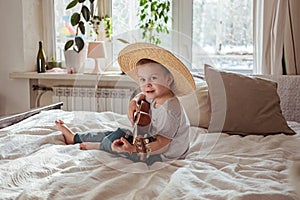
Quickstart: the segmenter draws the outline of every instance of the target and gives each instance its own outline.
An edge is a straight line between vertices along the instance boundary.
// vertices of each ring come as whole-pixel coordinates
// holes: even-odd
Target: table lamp
[[[92,72],[94,74],[99,74],[103,70],[99,69],[99,63],[98,59],[105,59],[106,57],[106,53],[105,42],[103,41],[97,41],[95,42],[89,42],[88,49],[88,53],[87,57],[89,58],[93,58],[95,60],[95,64],[94,68]]]

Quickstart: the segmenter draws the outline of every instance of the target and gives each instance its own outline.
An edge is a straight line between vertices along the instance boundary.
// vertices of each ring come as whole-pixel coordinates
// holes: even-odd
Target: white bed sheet
[[[0,199],[273,199],[296,199],[293,185],[289,182],[289,165],[295,160],[299,159],[300,147],[300,123],[290,122],[290,126],[298,133],[292,137],[282,134],[264,137],[260,136],[249,136],[243,137],[217,133],[211,133],[207,134],[205,129],[192,127],[190,136],[191,148],[185,160],[177,160],[170,163],[156,163],[149,168],[142,163],[133,163],[129,160],[113,156],[108,153],[96,150],[90,151],[80,151],[78,145],[65,145],[62,136],[53,123],[57,119],[61,119],[75,131],[100,130],[113,130],[118,126],[130,128],[130,124],[126,116],[108,112],[103,113],[81,112],[68,112],[60,110],[53,110],[43,112],[12,126],[0,130]]]

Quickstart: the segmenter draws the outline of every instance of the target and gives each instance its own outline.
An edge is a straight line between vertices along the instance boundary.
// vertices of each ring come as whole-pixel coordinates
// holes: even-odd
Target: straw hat
[[[165,49],[149,43],[135,43],[127,46],[122,50],[120,52],[118,58],[119,65],[121,66],[122,71],[128,75],[134,80],[138,83],[138,78],[136,69],[136,65],[139,60],[144,59],[150,59],[155,61],[161,64],[165,67],[170,71],[174,78],[174,84],[172,90],[176,96],[182,96],[192,92],[196,88],[195,83],[193,77],[187,67],[176,57],[172,53]]]

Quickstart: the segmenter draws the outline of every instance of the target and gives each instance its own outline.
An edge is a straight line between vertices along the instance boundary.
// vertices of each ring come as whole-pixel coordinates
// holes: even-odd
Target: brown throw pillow
[[[251,77],[239,74],[220,71],[205,64],[205,75],[208,86],[211,105],[211,118],[209,128],[209,132],[226,132],[231,134],[248,135],[252,134],[261,135],[266,135],[282,133],[291,135],[296,133],[290,128],[289,128],[285,119],[282,114],[280,106],[280,100],[277,91],[277,86],[276,82],[259,78]]]
[[[201,81],[197,83],[196,84],[196,89],[193,93],[180,97],[179,98],[179,99],[185,110],[190,122],[190,125],[198,127],[208,128],[209,124],[211,111],[210,106],[210,102],[208,92],[208,87],[206,82],[205,81]]]

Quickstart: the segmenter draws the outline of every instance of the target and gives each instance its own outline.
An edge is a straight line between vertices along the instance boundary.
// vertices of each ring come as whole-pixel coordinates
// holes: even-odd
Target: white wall
[[[0,42],[0,115],[4,115],[23,111],[29,109],[29,80],[13,79],[9,79],[9,73],[19,71],[35,71],[35,62],[38,45],[38,41],[42,39],[43,34],[42,29],[42,0],[0,0],[0,17],[1,21]]]

